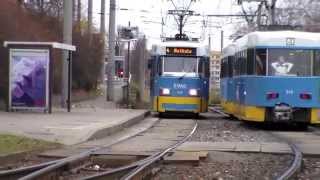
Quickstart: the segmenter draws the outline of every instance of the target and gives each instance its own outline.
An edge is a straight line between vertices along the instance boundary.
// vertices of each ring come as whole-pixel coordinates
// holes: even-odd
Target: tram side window
[[[247,61],[247,75],[253,75],[254,73],[254,49],[248,49],[247,52],[247,59],[246,57]]]
[[[163,63],[163,58],[159,58],[158,62],[158,66],[157,71],[159,75],[163,75],[162,74],[163,69],[162,71]]]
[[[320,76],[320,50],[316,50],[315,53],[314,57],[313,70],[313,75],[316,76]]]
[[[220,74],[220,78],[224,78],[225,77],[224,70],[225,66],[224,68],[224,62],[225,58],[223,58],[221,62],[221,68],[220,69],[221,73]]]
[[[210,59],[208,58],[205,59],[205,63],[204,65],[205,67],[204,66],[205,73],[205,77],[210,77]]]
[[[268,75],[277,76],[310,76],[311,74],[312,50],[296,49],[269,49],[268,52]]]
[[[221,65],[221,76],[220,74],[221,78],[224,78],[228,76],[228,68],[227,70],[228,65],[227,61],[227,57],[223,59]]]
[[[228,68],[227,66],[228,70],[228,77],[233,77],[233,68],[234,56],[229,56],[228,59]]]
[[[246,70],[247,72],[246,68],[247,70],[246,63],[246,51],[241,51],[239,55],[240,55],[240,59],[239,57],[240,63],[240,75],[246,75]]]
[[[234,74],[235,76],[240,75],[240,53],[238,53],[240,52],[236,53],[234,67]]]
[[[156,57],[155,56],[151,56],[151,57],[148,62],[148,65],[150,68],[151,77],[154,77],[155,75],[155,66],[154,68],[155,64],[154,61],[155,63],[155,59]]]
[[[204,58],[201,58],[199,61],[198,68],[198,72],[201,77],[208,77],[210,76],[209,63],[208,59]]]
[[[198,68],[198,72],[201,77],[204,77],[204,68],[203,70],[204,63],[203,59],[200,59],[199,61]]]
[[[254,68],[256,76],[257,75],[266,75],[266,49],[256,49],[255,64],[255,68]]]

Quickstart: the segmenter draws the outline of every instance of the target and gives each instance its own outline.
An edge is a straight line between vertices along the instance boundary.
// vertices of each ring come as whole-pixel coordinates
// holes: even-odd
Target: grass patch
[[[56,144],[58,143],[53,143],[41,140],[32,139],[25,137],[10,135],[1,135],[0,133],[0,155],[4,155],[21,152],[36,150],[40,150],[57,147],[62,145]]]

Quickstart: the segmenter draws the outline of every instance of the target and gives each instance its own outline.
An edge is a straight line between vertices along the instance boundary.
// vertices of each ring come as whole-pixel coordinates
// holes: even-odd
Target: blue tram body
[[[320,35],[316,33],[311,33],[288,31],[276,31],[274,32],[255,32],[247,35],[240,39],[235,43],[224,49],[222,63],[221,92],[222,106],[226,112],[246,121],[267,122],[288,122],[305,124],[309,123],[314,124],[320,123]]]
[[[202,112],[206,112],[208,108],[209,90],[209,60],[207,47],[202,45],[198,42],[188,41],[168,41],[153,47],[153,51],[152,58],[150,63],[151,67],[151,82],[150,86],[151,88],[150,93],[153,106],[152,109],[157,112],[161,113],[170,112],[188,112],[197,114]]]

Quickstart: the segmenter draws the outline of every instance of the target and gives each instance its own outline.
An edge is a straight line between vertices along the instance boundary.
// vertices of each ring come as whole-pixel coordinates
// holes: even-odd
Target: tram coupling
[[[284,104],[277,104],[274,108],[274,117],[276,121],[288,121],[292,119],[293,119],[293,111],[292,107],[288,106],[290,105]]]

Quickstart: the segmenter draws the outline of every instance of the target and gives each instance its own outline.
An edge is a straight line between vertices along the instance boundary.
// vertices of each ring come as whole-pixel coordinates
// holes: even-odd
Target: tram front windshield
[[[199,58],[195,57],[162,57],[163,73],[163,75],[184,76],[197,76],[198,72],[198,68]]]
[[[311,72],[312,66],[311,64],[312,60],[312,51],[310,50],[288,49],[269,49],[269,57],[268,74],[272,76],[311,76]]]

